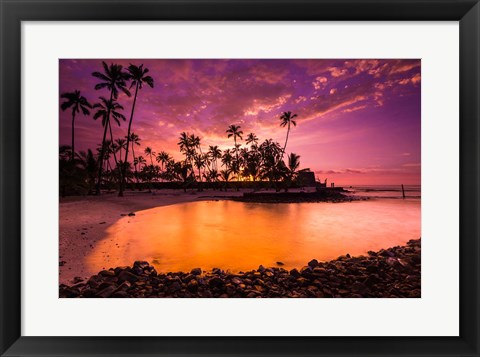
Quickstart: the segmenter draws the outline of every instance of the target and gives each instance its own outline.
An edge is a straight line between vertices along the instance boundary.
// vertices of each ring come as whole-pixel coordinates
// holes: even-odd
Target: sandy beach
[[[104,238],[109,227],[124,216],[141,210],[180,203],[218,198],[229,196],[240,196],[244,192],[231,190],[227,191],[219,191],[207,190],[200,192],[190,190],[185,193],[179,190],[159,190],[150,193],[146,191],[140,192],[126,192],[125,197],[118,197],[116,193],[108,194],[102,194],[102,196],[72,197],[60,200],[59,223],[61,228],[59,234],[59,284],[71,284],[75,277],[87,278],[99,271],[90,271],[85,263],[85,258],[98,242]]]

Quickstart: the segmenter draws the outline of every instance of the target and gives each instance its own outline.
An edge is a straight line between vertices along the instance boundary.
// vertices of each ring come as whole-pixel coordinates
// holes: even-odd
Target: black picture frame
[[[263,355],[310,356],[401,356],[480,356],[479,281],[479,198],[480,136],[479,125],[480,75],[480,5],[477,0],[227,0],[125,0],[119,1],[97,0],[0,0],[1,29],[0,146],[0,255],[0,294],[0,352],[2,356],[94,356],[118,356],[167,355],[171,356],[212,355],[258,356]],[[235,20],[332,21],[399,21],[459,21],[460,27],[460,286],[460,337],[21,337],[21,330],[21,133],[21,21],[93,21],[214,20],[231,21]]]

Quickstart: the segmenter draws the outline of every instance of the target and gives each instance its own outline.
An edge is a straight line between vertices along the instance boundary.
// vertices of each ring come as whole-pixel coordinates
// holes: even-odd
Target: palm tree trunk
[[[101,152],[99,158],[99,169],[97,179],[96,195],[100,195],[101,182],[103,167],[104,161],[105,147],[105,143],[107,131],[107,125],[105,125],[103,137],[102,141],[102,145]]]
[[[132,142],[132,153],[133,159],[135,170],[135,175],[136,183],[139,184],[138,175],[138,173],[136,159],[134,151],[134,142]],[[123,196],[123,191],[122,194]]]
[[[238,168],[239,170],[238,163],[238,154],[236,142],[236,136],[234,133],[234,143],[235,147],[236,161],[236,170],[235,175],[236,173],[237,187],[237,191],[239,190],[238,185],[239,178],[238,173],[239,175]]]
[[[134,112],[139,85],[137,81],[134,99],[130,118],[128,127],[127,136],[127,140],[125,156],[124,164],[121,171],[121,180],[120,190],[118,195],[119,197],[123,197],[123,192],[125,187],[126,181],[126,165],[128,158],[128,154],[130,139],[131,127],[133,119]],[[133,150],[133,143],[132,145],[132,152]]]
[[[281,159],[280,161],[284,160],[283,159],[283,157],[285,153],[286,148],[289,135],[290,127],[290,123],[289,121],[288,125],[286,138],[284,146],[281,157]]]
[[[98,174],[96,191],[96,195],[100,195],[101,183],[103,164],[103,160],[105,152],[105,142],[107,130],[107,127],[109,122],[110,112],[110,107],[107,112],[107,117],[103,136],[101,153],[99,159],[99,167]],[[113,91],[111,91],[110,101],[112,100],[113,96]]]
[[[112,151],[114,158],[114,162],[115,160],[116,167],[118,167],[118,163],[115,150],[113,148],[114,141],[113,138],[113,133],[110,121],[108,123],[111,140],[112,146]]]
[[[74,127],[75,115],[75,111],[72,110],[72,148],[71,146],[72,151],[71,155],[71,159],[72,163],[74,161],[75,151],[74,146],[75,148],[74,141]]]

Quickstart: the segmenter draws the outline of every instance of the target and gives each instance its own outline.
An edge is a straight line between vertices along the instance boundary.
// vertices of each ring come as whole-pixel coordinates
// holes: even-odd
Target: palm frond
[[[99,72],[93,72],[92,75],[93,76],[99,79],[103,80],[107,82],[110,81],[110,78],[109,78],[105,75]]]

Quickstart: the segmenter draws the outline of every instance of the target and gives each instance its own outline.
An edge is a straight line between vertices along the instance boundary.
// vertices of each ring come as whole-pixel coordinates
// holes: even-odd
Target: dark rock
[[[134,283],[139,280],[138,276],[136,276],[136,275],[124,270],[118,275],[118,279],[120,282],[127,281],[131,283]]]
[[[373,274],[367,278],[364,282],[365,285],[369,287],[371,287],[375,284],[376,284],[381,281],[378,276],[379,275]]]
[[[76,276],[78,277],[74,277],[72,281],[73,284],[77,284],[84,281],[84,279],[80,277]]]
[[[211,291],[207,290],[203,291],[198,295],[202,298],[211,298],[213,295]]]
[[[100,285],[101,281],[102,281],[100,276],[96,275],[94,275],[88,279],[87,284],[88,285],[92,288],[95,289]]]
[[[316,259],[312,259],[309,263],[308,261],[308,267],[309,265],[312,269],[318,266],[319,264],[319,263]]]
[[[143,269],[138,266],[134,266],[131,271],[134,274],[138,276],[140,276],[144,275],[144,269]]]
[[[96,297],[96,291],[93,289],[88,288],[82,291],[82,297],[87,298],[92,298]]]
[[[315,267],[313,270],[313,274],[321,276],[326,274],[326,269],[324,268],[319,267]]]
[[[119,291],[115,292],[112,296],[112,298],[127,298],[130,296],[124,291]]]
[[[212,271],[212,273],[218,275],[223,274],[223,271],[221,269],[217,268],[213,268]]]
[[[276,264],[280,266],[283,266],[285,264],[283,262],[279,261],[277,261]]]
[[[351,289],[354,293],[358,293],[362,294],[366,292],[367,292],[367,288],[365,284],[358,282],[356,282],[352,284]]]
[[[72,286],[71,287],[71,288],[80,290],[84,288],[86,284],[84,283],[78,283]]]
[[[311,267],[310,266],[306,266],[302,268],[300,272],[301,276],[305,278],[311,278],[313,276],[312,272],[313,272]]]
[[[214,277],[209,280],[209,286],[212,287],[222,287],[224,285],[224,281],[220,278],[218,277]]]
[[[111,285],[102,290],[98,292],[97,292],[96,296],[100,298],[107,298],[109,297],[115,292],[116,288],[112,285]]]
[[[127,214],[129,215],[127,216],[133,217],[131,216],[135,216],[135,213],[131,212]]]
[[[96,290],[99,291],[106,289],[108,287],[116,285],[114,283],[102,281],[97,287]]]
[[[190,274],[188,274],[188,275],[181,279],[184,283],[187,283],[194,279],[195,279],[196,275]]]
[[[79,296],[80,294],[80,293],[79,289],[76,289],[71,287],[65,286],[61,286],[59,290],[59,294],[60,298],[74,298]]]
[[[146,261],[135,261],[134,264],[134,268],[138,268],[137,267],[141,269],[145,269],[145,268],[149,267],[149,263]]]
[[[191,292],[196,292],[198,289],[198,285],[199,285],[197,281],[195,280],[191,280],[187,285],[187,289]]]
[[[191,274],[194,275],[201,275],[202,273],[202,269],[200,268],[195,268],[191,270]]]
[[[299,271],[295,268],[291,270],[290,271],[290,275],[294,278],[299,278],[301,275]]]
[[[385,257],[395,257],[395,254],[392,252],[388,250],[383,250],[382,248],[378,254]]]
[[[125,270],[128,271],[130,268],[128,266],[124,266],[122,267],[116,267],[114,270],[115,275],[117,275],[118,276],[121,272]]]
[[[240,278],[236,277],[233,277],[235,278],[231,278],[233,279],[231,280],[233,284],[239,285],[242,284],[242,280]]]
[[[118,286],[117,291],[125,291],[131,288],[132,284],[128,281],[124,281]]]
[[[169,287],[169,291],[172,292],[176,292],[182,289],[182,285],[177,281],[173,282]]]
[[[103,270],[98,274],[105,277],[109,276],[111,277],[115,276],[115,272],[112,270]]]

